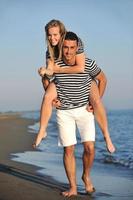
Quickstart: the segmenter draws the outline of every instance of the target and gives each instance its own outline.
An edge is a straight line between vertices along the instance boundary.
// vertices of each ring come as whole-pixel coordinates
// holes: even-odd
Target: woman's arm
[[[59,65],[55,64],[54,65],[54,61],[50,59],[47,59],[47,67],[45,68],[44,66],[42,67],[38,70],[39,74],[43,77],[42,79],[43,86],[46,91],[46,87],[47,88],[49,83],[48,82],[45,77],[42,76],[46,75],[50,75],[50,76],[54,74],[52,73],[69,73],[67,74],[76,73],[82,73],[84,72],[85,64],[85,55],[86,54],[82,53],[76,55],[76,61],[74,66],[68,66],[60,67]]]
[[[81,54],[77,54],[76,57],[76,62],[74,66],[68,66],[60,67],[59,65],[55,64],[53,68],[54,73],[82,73],[84,72],[85,64],[85,54],[83,53],[79,53]]]
[[[47,64],[46,68],[45,66],[40,67],[38,71],[39,74],[42,78],[42,82],[44,90],[46,91],[47,88],[50,82],[49,81],[46,77],[45,75],[51,76],[52,74],[53,76],[53,69],[54,61],[50,60],[52,59],[47,59],[46,64]]]

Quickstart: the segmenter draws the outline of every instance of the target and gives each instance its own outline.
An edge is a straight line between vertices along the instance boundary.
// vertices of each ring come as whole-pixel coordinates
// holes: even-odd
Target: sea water
[[[110,133],[114,144],[116,147],[116,152],[112,155],[107,151],[104,139],[102,134],[96,122],[96,141],[95,148],[96,150],[94,164],[92,170],[92,177],[94,173],[101,177],[106,176],[107,174],[113,177],[119,177],[123,178],[125,177],[132,181],[133,179],[133,110],[115,110],[107,112]],[[43,176],[43,174],[53,177],[56,180],[60,182],[67,183],[67,179],[64,170],[63,163],[62,159],[63,151],[62,147],[58,147],[57,143],[58,139],[58,130],[56,122],[56,111],[54,110],[48,126],[47,131],[48,134],[47,139],[43,140],[39,146],[36,151],[19,152],[12,155],[12,160],[34,165],[40,168],[36,173]],[[78,143],[77,143],[75,152],[76,156],[78,186],[82,191],[83,185],[81,180],[82,172],[82,155],[83,149],[78,132],[77,133]],[[34,119],[39,120],[39,111],[34,111],[30,112],[23,112],[22,117]],[[28,126],[29,134],[37,134],[38,129],[39,127],[39,123],[35,123],[33,126]]]

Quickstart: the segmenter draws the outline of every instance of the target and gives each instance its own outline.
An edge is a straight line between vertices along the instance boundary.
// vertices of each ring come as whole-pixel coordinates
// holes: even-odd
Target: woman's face
[[[59,42],[61,37],[60,32],[60,30],[58,26],[57,27],[53,27],[49,28],[48,33],[48,39],[49,41],[52,46],[56,46]]]

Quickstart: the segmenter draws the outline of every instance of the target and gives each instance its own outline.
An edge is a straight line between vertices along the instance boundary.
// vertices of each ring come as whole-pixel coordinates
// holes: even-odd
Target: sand
[[[28,125],[32,125],[36,122],[34,120],[26,119],[21,118],[20,113],[12,113],[10,114],[1,114],[0,117],[0,200],[59,200],[66,199],[60,194],[63,187],[61,185],[50,179],[51,178],[46,176],[41,177],[35,174],[37,168],[34,166],[21,163],[17,162],[11,160],[11,153],[23,152],[28,150],[29,151],[34,151],[31,145],[34,139],[34,134],[28,133]],[[77,197],[73,197],[69,199],[88,199],[88,196],[84,196],[78,195]]]
[[[21,114],[17,113],[5,114],[0,114],[0,200],[58,200],[67,199],[59,194],[66,187],[60,183],[59,183],[47,176],[40,177],[36,172],[37,168],[34,166],[17,162],[11,160],[11,154],[14,153],[28,151],[34,151],[31,145],[34,139],[34,134],[28,133],[28,126],[34,124],[35,120],[21,118]],[[78,194],[78,196],[69,198],[70,199],[82,200],[80,199],[88,200],[108,200],[106,199],[113,200],[129,200],[133,199],[132,187],[133,185],[131,180],[124,179],[119,177],[103,176],[94,173],[93,178],[95,183],[96,183],[98,190],[94,195],[90,196],[83,194]],[[124,190],[126,186],[126,190]]]

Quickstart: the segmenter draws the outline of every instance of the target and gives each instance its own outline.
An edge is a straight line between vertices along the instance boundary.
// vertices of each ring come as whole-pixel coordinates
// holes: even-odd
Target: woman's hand
[[[47,69],[44,67],[40,67],[42,68],[39,68],[38,72],[41,77],[42,77],[46,74],[47,75],[51,75],[49,76],[53,75],[53,70],[51,69]]]
[[[60,73],[61,71],[61,67],[59,65],[55,64],[54,63],[53,68],[54,73]]]
[[[46,68],[44,67],[40,67],[38,70],[39,75],[42,77],[46,74]]]

